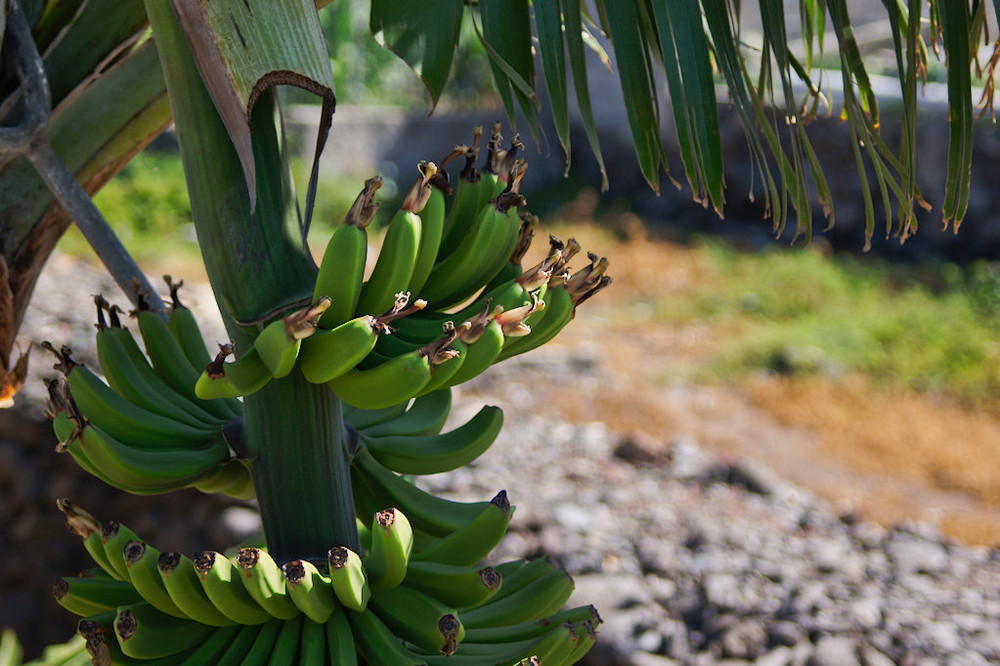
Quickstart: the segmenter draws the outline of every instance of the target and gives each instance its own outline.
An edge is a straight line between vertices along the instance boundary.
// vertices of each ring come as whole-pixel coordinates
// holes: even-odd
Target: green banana
[[[172,600],[159,573],[158,562],[161,553],[153,547],[141,541],[131,540],[126,543],[123,552],[131,583],[143,598],[157,609],[166,614],[182,618],[189,618]]]
[[[484,406],[480,411],[464,424],[448,432],[435,435],[389,435],[374,437],[361,433],[361,441],[374,458],[385,467],[402,474],[434,474],[452,470],[465,465],[482,455],[492,445],[502,428],[504,414],[498,406]]]
[[[110,486],[135,495],[151,495],[175,491],[185,485],[174,481],[168,482],[154,483],[148,479],[140,485],[126,483],[109,475],[88,457],[82,446],[80,436],[75,436],[70,440],[60,445],[58,451],[67,452],[84,471]],[[87,429],[92,427],[88,424]]]
[[[270,659],[278,637],[287,621],[273,620],[263,625],[259,625],[260,629],[249,650],[240,662],[240,666],[265,666]],[[300,614],[295,618],[301,618]]]
[[[419,215],[421,222],[421,241],[416,263],[407,289],[413,293],[419,294],[433,268],[441,242],[445,217],[445,189],[450,190],[447,183],[447,175],[433,163],[422,163],[417,167],[421,172],[419,195],[410,208]]]
[[[61,577],[53,586],[53,596],[60,605],[76,615],[87,616],[114,609],[121,605],[125,605],[142,600],[130,582],[108,578],[80,577]]]
[[[210,426],[196,427],[156,414],[131,403],[116,392],[86,367],[73,361],[67,347],[57,352],[48,342],[42,345],[57,355],[59,362],[55,367],[64,373],[75,404],[90,422],[100,427],[116,439],[128,441],[137,447],[151,449],[190,448],[205,445],[222,436],[219,428]]]
[[[465,609],[481,605],[496,593],[502,587],[502,576],[492,567],[463,566],[432,561],[423,561],[411,560],[408,565],[404,585],[431,595],[446,605],[458,609]]]
[[[205,593],[211,603],[225,616],[237,624],[262,624],[273,618],[252,597],[244,586],[237,580],[239,573],[235,565],[227,558],[221,554],[213,551],[199,551],[192,559]]]
[[[227,626],[236,623],[219,611],[206,594],[200,580],[200,576],[191,559],[177,552],[162,552],[158,559],[158,568],[166,590],[172,601],[181,611],[195,622],[205,625],[216,626]]]
[[[436,263],[419,296],[428,301],[429,306],[440,309],[458,304],[472,296],[496,275],[502,266],[498,258],[505,261],[511,252],[512,240],[516,242],[519,225],[516,209],[525,200],[515,192],[507,192],[496,201],[486,206],[478,214],[472,227],[452,254]]]
[[[106,633],[87,638],[85,645],[86,649],[92,656],[87,664],[113,664],[117,666],[176,666],[197,648],[191,648],[178,653],[155,659],[139,659],[126,655],[116,639],[112,638],[114,635],[113,628]]]
[[[231,363],[225,363],[225,358],[234,353],[231,344],[222,344],[219,353],[198,378],[195,387],[196,395],[204,401],[219,398],[235,398],[252,394],[259,390],[271,380],[273,376],[267,366],[260,357],[255,347],[251,347],[241,356]]]
[[[272,624],[274,620],[264,625],[248,625],[238,626],[238,633],[230,639],[227,649],[213,661],[209,662],[215,666],[241,666],[244,662],[261,632],[267,624]]]
[[[369,438],[397,435],[405,435],[418,436],[435,435],[441,432],[450,413],[452,402],[452,394],[450,389],[443,389],[415,398],[401,415],[391,420],[364,428],[359,428],[362,435]]]
[[[58,408],[58,412],[47,405],[46,410],[46,416],[52,420],[53,430],[58,442],[63,445],[76,435],[80,427],[75,419],[70,417],[68,411],[63,407]],[[51,393],[57,382],[64,383],[62,379],[49,381],[47,385]]]
[[[343,410],[345,422],[359,432],[390,421],[404,413],[409,403],[407,400],[387,407],[375,410],[360,409],[344,403]]]
[[[328,654],[325,623],[320,624],[304,618],[300,638],[299,653],[296,663],[300,666],[326,666]]]
[[[440,351],[435,358],[440,360],[432,365],[432,376],[426,385],[414,397],[420,397],[435,392],[450,385],[452,377],[459,371],[464,364],[465,358],[465,344],[457,339],[457,335],[448,343],[443,343],[439,346]],[[461,328],[467,328],[470,324],[464,323]]]
[[[489,285],[510,261],[517,249],[520,239],[521,220],[523,215],[531,215],[526,211],[520,214],[512,210],[506,217],[505,231],[502,244],[493,255],[492,262],[486,265],[478,281],[480,285]],[[501,179],[495,191],[496,200],[492,196],[481,204],[487,207],[495,201],[502,201],[503,197],[518,193],[527,166],[524,160],[518,159],[505,172],[507,180]],[[526,202],[519,194],[518,205],[522,205]],[[507,151],[507,158],[513,158],[513,151]]]
[[[254,341],[254,348],[262,361],[274,378],[282,378],[290,374],[296,362],[303,339],[311,336],[316,330],[318,320],[332,302],[328,296],[322,296],[310,306],[298,310],[283,318],[271,322],[260,331]]]
[[[333,379],[327,384],[341,400],[350,405],[370,410],[384,408],[410,399],[430,381],[432,372],[428,349],[422,348],[395,358],[368,370],[354,369]]]
[[[514,625],[468,629],[466,632],[465,643],[502,643],[537,638],[545,634],[554,626],[568,622],[575,624],[581,624],[588,621],[593,627],[603,622],[593,605],[570,608],[547,617]]]
[[[144,450],[120,441],[92,423],[83,428],[74,442],[67,445],[67,450],[72,453],[76,443],[89,461],[115,486],[129,488],[145,488],[151,491],[164,492],[180,488],[193,482],[217,465],[229,459],[230,453],[226,444],[220,439],[207,448]]]
[[[497,601],[535,583],[538,580],[547,575],[550,575],[559,568],[552,560],[546,557],[529,560],[515,560],[497,564],[494,568],[503,576],[504,582],[503,589],[493,597],[491,601]]]
[[[328,555],[329,574],[332,588],[335,595],[343,607],[352,611],[361,612],[366,608],[371,595],[371,587],[368,582],[368,578],[360,556],[353,551],[340,545],[329,550]]]
[[[555,337],[573,318],[575,309],[575,304],[569,291],[562,285],[548,290],[546,306],[542,312],[541,320],[534,323],[529,334],[520,338],[513,338],[505,345],[497,358],[498,362],[538,347]]]
[[[473,132],[473,143],[468,146],[456,146],[456,151],[464,147],[465,164],[458,177],[454,200],[446,214],[437,258],[438,262],[451,254],[457,246],[462,236],[467,232],[479,209],[479,183],[480,177],[475,165],[478,154],[478,147],[483,131],[482,126],[476,126]]]
[[[373,518],[386,504],[380,499],[376,499],[376,492],[372,491],[365,479],[352,472],[352,492],[355,508],[356,522],[359,527],[359,543],[362,549],[360,554],[364,555],[367,551],[370,541]]]
[[[289,596],[295,605],[312,621],[321,624],[325,623],[330,617],[336,604],[335,598],[329,579],[321,574],[314,564],[306,560],[296,560],[282,565],[283,571]]]
[[[117,609],[115,609],[94,614],[90,616],[80,619],[77,624],[77,632],[85,638],[89,639],[96,636],[105,635],[113,635],[115,620],[117,613]]]
[[[390,330],[388,324],[422,309],[425,305],[424,301],[418,300],[408,307],[409,301],[409,292],[397,294],[391,309],[376,317],[368,315],[359,316],[329,331],[323,331],[305,340],[303,345],[301,365],[303,374],[311,383],[326,383],[346,373],[368,356],[380,339],[378,334]]]
[[[343,607],[337,606],[325,626],[328,652],[329,650],[330,666],[356,666],[358,662],[357,649],[349,620]]]
[[[572,579],[563,569],[557,569],[543,576],[530,585],[503,596],[495,595],[483,605],[463,612],[463,621],[468,628],[477,628],[518,624],[544,617],[559,610],[569,598],[574,588]]]
[[[209,664],[217,666],[222,657],[226,654],[232,643],[242,631],[243,626],[236,625],[228,627],[217,628],[210,633],[208,637],[180,662],[178,666],[202,666]]]
[[[60,453],[69,453],[83,470],[109,485],[137,495],[155,494],[176,489],[177,483],[151,485],[147,480],[141,487],[121,482],[110,477],[91,460],[83,450],[80,438],[84,429],[91,427],[84,416],[78,412],[71,399],[66,403],[60,402],[62,411],[58,411],[53,402],[53,393],[60,395],[57,384],[62,384],[65,389],[65,381],[61,380],[48,382],[50,397],[45,413],[53,420],[53,428],[59,442],[55,450]],[[73,417],[68,413],[70,408],[73,412]]]
[[[268,666],[284,666],[297,663],[302,627],[305,620],[301,615],[294,619],[280,623],[280,628],[269,653]]]
[[[370,604],[373,610],[386,625],[391,630],[399,637],[423,650],[433,653],[448,655],[453,654],[458,644],[464,637],[464,628],[455,610],[447,606],[431,595],[406,586],[396,586],[389,590],[374,594]]]
[[[527,213],[519,214],[520,222],[518,236],[515,248],[507,262],[485,288],[484,292],[489,292],[499,286],[517,278],[525,272],[522,266],[523,259],[533,241],[536,228],[539,222],[539,217]]]
[[[57,498],[56,505],[59,511],[65,516],[67,529],[82,538],[84,547],[101,569],[113,578],[128,581],[128,576],[120,574],[110,562],[103,546],[100,522],[88,512],[77,506],[67,498]]]
[[[124,654],[135,659],[156,659],[176,655],[197,646],[212,633],[213,627],[193,621],[180,619],[160,612],[146,601],[119,607],[114,622],[115,634]]]
[[[536,638],[498,643],[482,644],[463,642],[456,653],[451,657],[451,661],[445,662],[437,658],[428,658],[428,664],[435,666],[446,664],[450,666],[483,666],[499,664],[552,665],[562,666],[567,663],[574,663],[566,660],[573,652],[579,640],[578,632],[572,623],[564,623],[549,627],[545,633]]]
[[[169,275],[164,275],[164,279],[169,287],[171,298],[171,308],[168,318],[167,324],[192,367],[197,368],[203,368],[211,361],[212,356],[207,347],[201,331],[192,311],[179,300],[179,289],[183,284],[183,280],[174,283]]]
[[[498,358],[504,347],[505,337],[501,326],[493,317],[482,329],[480,336],[473,342],[466,343],[465,360],[459,370],[446,383],[451,386],[463,383],[477,376],[489,368]]]
[[[499,324],[504,335],[506,345],[512,339],[529,335],[532,329],[524,322],[537,313],[543,311],[546,307],[545,301],[539,299],[539,292],[531,292],[531,303],[514,309],[502,312],[495,317],[495,321]]]
[[[139,540],[136,534],[127,527],[116,521],[108,520],[101,522],[100,530],[101,536],[101,543],[106,556],[106,560],[117,573],[121,580],[130,581],[130,575],[124,554],[124,550],[129,541]]]
[[[432,308],[400,322],[395,328],[396,335],[402,340],[412,343],[424,343],[438,336],[444,323],[449,320],[460,322],[469,321],[472,325],[469,334],[461,336],[470,343],[477,339],[482,327],[494,316],[500,312],[517,308],[531,302],[530,293],[548,284],[552,278],[553,268],[562,258],[564,243],[554,237],[550,241],[552,248],[546,258],[537,265],[483,291],[474,301],[457,312],[442,312]]]
[[[368,315],[362,315],[341,324],[332,330],[321,331],[304,341],[300,354],[300,367],[304,377],[309,381],[316,384],[325,383],[351,370],[370,353],[375,346],[383,327],[378,318]]]
[[[543,662],[557,664],[573,664],[580,660],[590,648],[596,639],[596,630],[588,621],[577,625],[570,623],[564,623],[565,632],[558,635],[557,639],[547,643],[539,643],[534,649],[539,663]]]
[[[284,575],[280,568],[267,552],[258,548],[242,548],[234,559],[240,573],[239,577],[250,597],[272,617],[283,620],[290,620],[302,613],[292,600],[286,588]]]
[[[412,560],[447,564],[471,566],[489,554],[502,539],[506,532],[512,512],[506,493],[503,489],[490,502],[477,518],[458,530],[436,542],[431,546],[414,554]]]
[[[233,458],[206,472],[192,484],[199,492],[210,494],[221,493],[233,498],[246,500],[255,498],[255,490],[247,459]]]
[[[405,648],[396,636],[370,608],[360,613],[347,613],[348,618],[353,630],[357,651],[367,664],[383,666],[426,666],[427,662],[423,657],[416,655]]]
[[[362,561],[367,574],[367,578],[373,594],[379,594],[397,586],[405,579],[407,565],[413,546],[413,532],[409,521],[402,511],[390,507],[375,514],[371,528],[371,539],[368,552]]]
[[[220,426],[223,421],[212,416],[198,405],[178,393],[160,377],[149,363],[128,329],[121,326],[117,317],[116,306],[111,309],[113,325],[109,326],[104,321],[102,305],[107,305],[102,296],[95,296],[98,307],[98,319],[96,339],[96,346],[102,371],[111,388],[137,406],[170,419],[198,428]]]
[[[167,322],[157,313],[147,310],[140,310],[137,314],[138,325],[145,349],[154,370],[164,381],[182,396],[219,420],[226,421],[242,415],[242,404],[233,399],[202,400],[195,394],[195,386],[200,374],[210,360],[208,353],[200,339],[200,331],[197,333],[202,352],[198,355],[209,359],[200,365],[194,365],[184,351]],[[180,307],[175,304],[174,309]]]
[[[357,451],[352,463],[352,479],[364,483],[367,489],[381,506],[395,506],[404,508],[408,520],[413,527],[434,536],[441,537],[448,535],[475,519],[490,502],[465,503],[446,500],[425,492],[382,465],[363,447]]]
[[[356,314],[376,314],[384,312],[392,306],[397,293],[404,292],[409,284],[417,261],[421,239],[421,222],[419,216],[411,210],[400,209],[390,222],[372,273],[362,287],[359,295]]]
[[[321,329],[333,329],[354,317],[365,273],[368,245],[366,229],[378,208],[378,204],[373,201],[375,192],[381,187],[382,179],[377,176],[366,181],[364,187],[345,218],[343,224],[335,230],[327,244],[320,265],[314,289],[313,301],[327,295],[332,302],[319,321]]]

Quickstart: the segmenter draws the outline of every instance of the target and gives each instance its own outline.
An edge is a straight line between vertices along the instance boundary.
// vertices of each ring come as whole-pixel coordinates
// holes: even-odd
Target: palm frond
[[[515,102],[537,136],[540,127],[535,62],[543,74],[553,125],[570,163],[569,109],[574,101],[593,152],[604,171],[591,104],[584,45],[607,49],[619,77],[638,164],[654,190],[668,171],[662,135],[670,118],[687,180],[695,200],[723,214],[725,187],[718,104],[728,102],[743,124],[766,209],[779,233],[793,214],[797,233],[809,238],[817,213],[833,220],[834,204],[822,164],[810,140],[808,124],[835,97],[842,108],[833,110],[846,123],[862,184],[868,238],[874,233],[878,200],[888,233],[904,239],[916,230],[915,207],[929,207],[916,184],[918,80],[926,80],[929,52],[943,59],[948,75],[949,131],[948,175],[941,210],[944,223],[957,229],[968,209],[973,125],[973,73],[984,81],[980,112],[992,111],[993,74],[1000,60],[1000,40],[985,67],[975,61],[979,39],[989,40],[987,4],[984,0],[926,2],[918,0],[885,0],[885,27],[893,43],[902,104],[900,137],[882,137],[879,102],[852,23],[847,0],[797,0],[797,26],[786,25],[788,1],[759,0],[755,35],[745,32],[738,0],[702,0],[698,3],[652,0],[479,0],[474,18],[492,68],[501,99],[513,122]],[[446,57],[430,58],[422,49],[454,48],[457,38],[434,41],[431,34],[443,30],[424,17],[405,22],[408,49],[393,48],[422,76],[436,102],[451,63]],[[388,0],[374,2],[372,24],[393,6],[397,22],[418,11]],[[448,16],[460,18],[465,6],[455,0]],[[658,105],[665,91],[669,96],[669,114]],[[792,37],[789,27],[797,27],[801,36]],[[1000,11],[1000,0],[993,0],[994,13]]]

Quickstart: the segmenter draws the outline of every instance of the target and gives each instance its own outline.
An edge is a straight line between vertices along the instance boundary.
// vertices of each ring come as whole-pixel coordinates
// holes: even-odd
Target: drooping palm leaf
[[[583,44],[607,49],[618,73],[639,168],[655,190],[667,166],[661,137],[666,125],[658,103],[665,79],[680,156],[694,197],[722,211],[725,185],[719,131],[717,84],[727,85],[729,102],[743,124],[766,209],[780,233],[790,213],[795,215],[797,232],[809,239],[816,205],[833,222],[833,201],[820,159],[810,142],[808,123],[835,95],[841,108],[830,109],[846,122],[862,185],[868,238],[874,233],[877,200],[881,205],[887,231],[904,239],[916,229],[915,206],[927,206],[914,179],[917,162],[916,128],[917,79],[926,75],[926,29],[921,33],[921,3],[916,0],[886,0],[886,27],[893,41],[902,93],[901,137],[895,150],[882,135],[878,101],[844,0],[798,0],[800,40],[791,39],[786,28],[785,1],[759,0],[760,36],[745,35],[740,22],[742,3],[737,0],[701,0],[697,3],[653,0],[480,0],[476,26],[491,61],[500,97],[512,117],[516,102],[534,128],[536,121],[534,65],[528,54],[527,16],[534,15],[535,53],[544,74],[555,131],[570,158],[568,111],[571,74],[581,123],[600,164],[601,160],[589,97],[590,93]],[[972,144],[972,63],[978,35],[987,32],[986,1],[929,1],[930,37],[940,39],[949,74],[949,168],[942,208],[944,221],[958,225],[967,211]],[[840,72],[822,70],[830,38],[836,39]],[[447,73],[441,63],[430,72],[425,58],[421,76],[439,89]],[[1000,61],[1000,48],[988,67],[978,71],[990,77]],[[416,46],[403,57],[411,63],[422,58]],[[983,106],[992,99],[993,82],[986,82]],[[404,7],[407,3],[378,0],[379,7]],[[424,43],[411,33],[411,44]]]
[[[432,110],[440,98],[449,73],[459,37],[464,8],[462,0],[452,0],[430,3],[401,3],[390,0],[372,0],[370,16],[370,29],[378,42],[404,60],[423,81],[431,97]]]

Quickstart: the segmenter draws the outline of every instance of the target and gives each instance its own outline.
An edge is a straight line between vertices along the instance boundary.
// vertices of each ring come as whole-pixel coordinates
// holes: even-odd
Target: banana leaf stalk
[[[260,92],[249,119],[257,205],[252,205],[244,169],[249,161],[237,151],[195,64],[180,22],[168,0],[146,0],[146,7],[160,55],[175,122],[191,202],[192,214],[206,267],[226,328],[238,354],[249,348],[259,329],[270,320],[295,308],[294,303],[311,298],[316,270],[304,249],[277,98],[273,88]],[[345,445],[345,429],[339,400],[324,385],[314,386],[295,373],[245,398],[245,448],[253,458],[251,467],[269,551],[276,561],[323,557],[333,544],[359,549]]]

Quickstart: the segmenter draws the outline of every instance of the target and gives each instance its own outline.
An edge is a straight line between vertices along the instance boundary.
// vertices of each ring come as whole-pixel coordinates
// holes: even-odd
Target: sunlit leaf
[[[606,5],[608,23],[615,46],[616,63],[623,91],[629,124],[642,172],[647,181],[655,191],[659,190],[661,158],[663,153],[659,132],[659,119],[655,109],[653,82],[649,59],[649,48],[638,25],[640,15],[637,0],[614,0]]]
[[[527,121],[537,142],[541,136],[541,123],[538,111],[539,103],[534,91],[534,60],[532,52],[532,35],[529,9],[527,0],[480,0],[479,4],[483,42],[487,49],[496,80],[512,123],[514,119],[510,95],[511,91]]]
[[[562,21],[560,14],[559,0],[534,0],[533,4],[536,30],[538,34],[539,51],[557,135],[566,156],[566,170],[568,174],[571,154],[570,149],[567,79]]]
[[[431,97],[431,108],[437,105],[450,72],[456,46],[459,39],[464,6],[463,0],[443,0],[436,2],[415,3],[386,0],[371,0],[370,28],[377,41],[399,57],[411,67],[425,85]]]
[[[561,0],[563,12],[567,50],[572,71],[576,98],[585,132],[600,169],[602,177],[602,190],[608,189],[608,179],[595,126],[591,104],[584,51],[583,28],[578,0]]]

